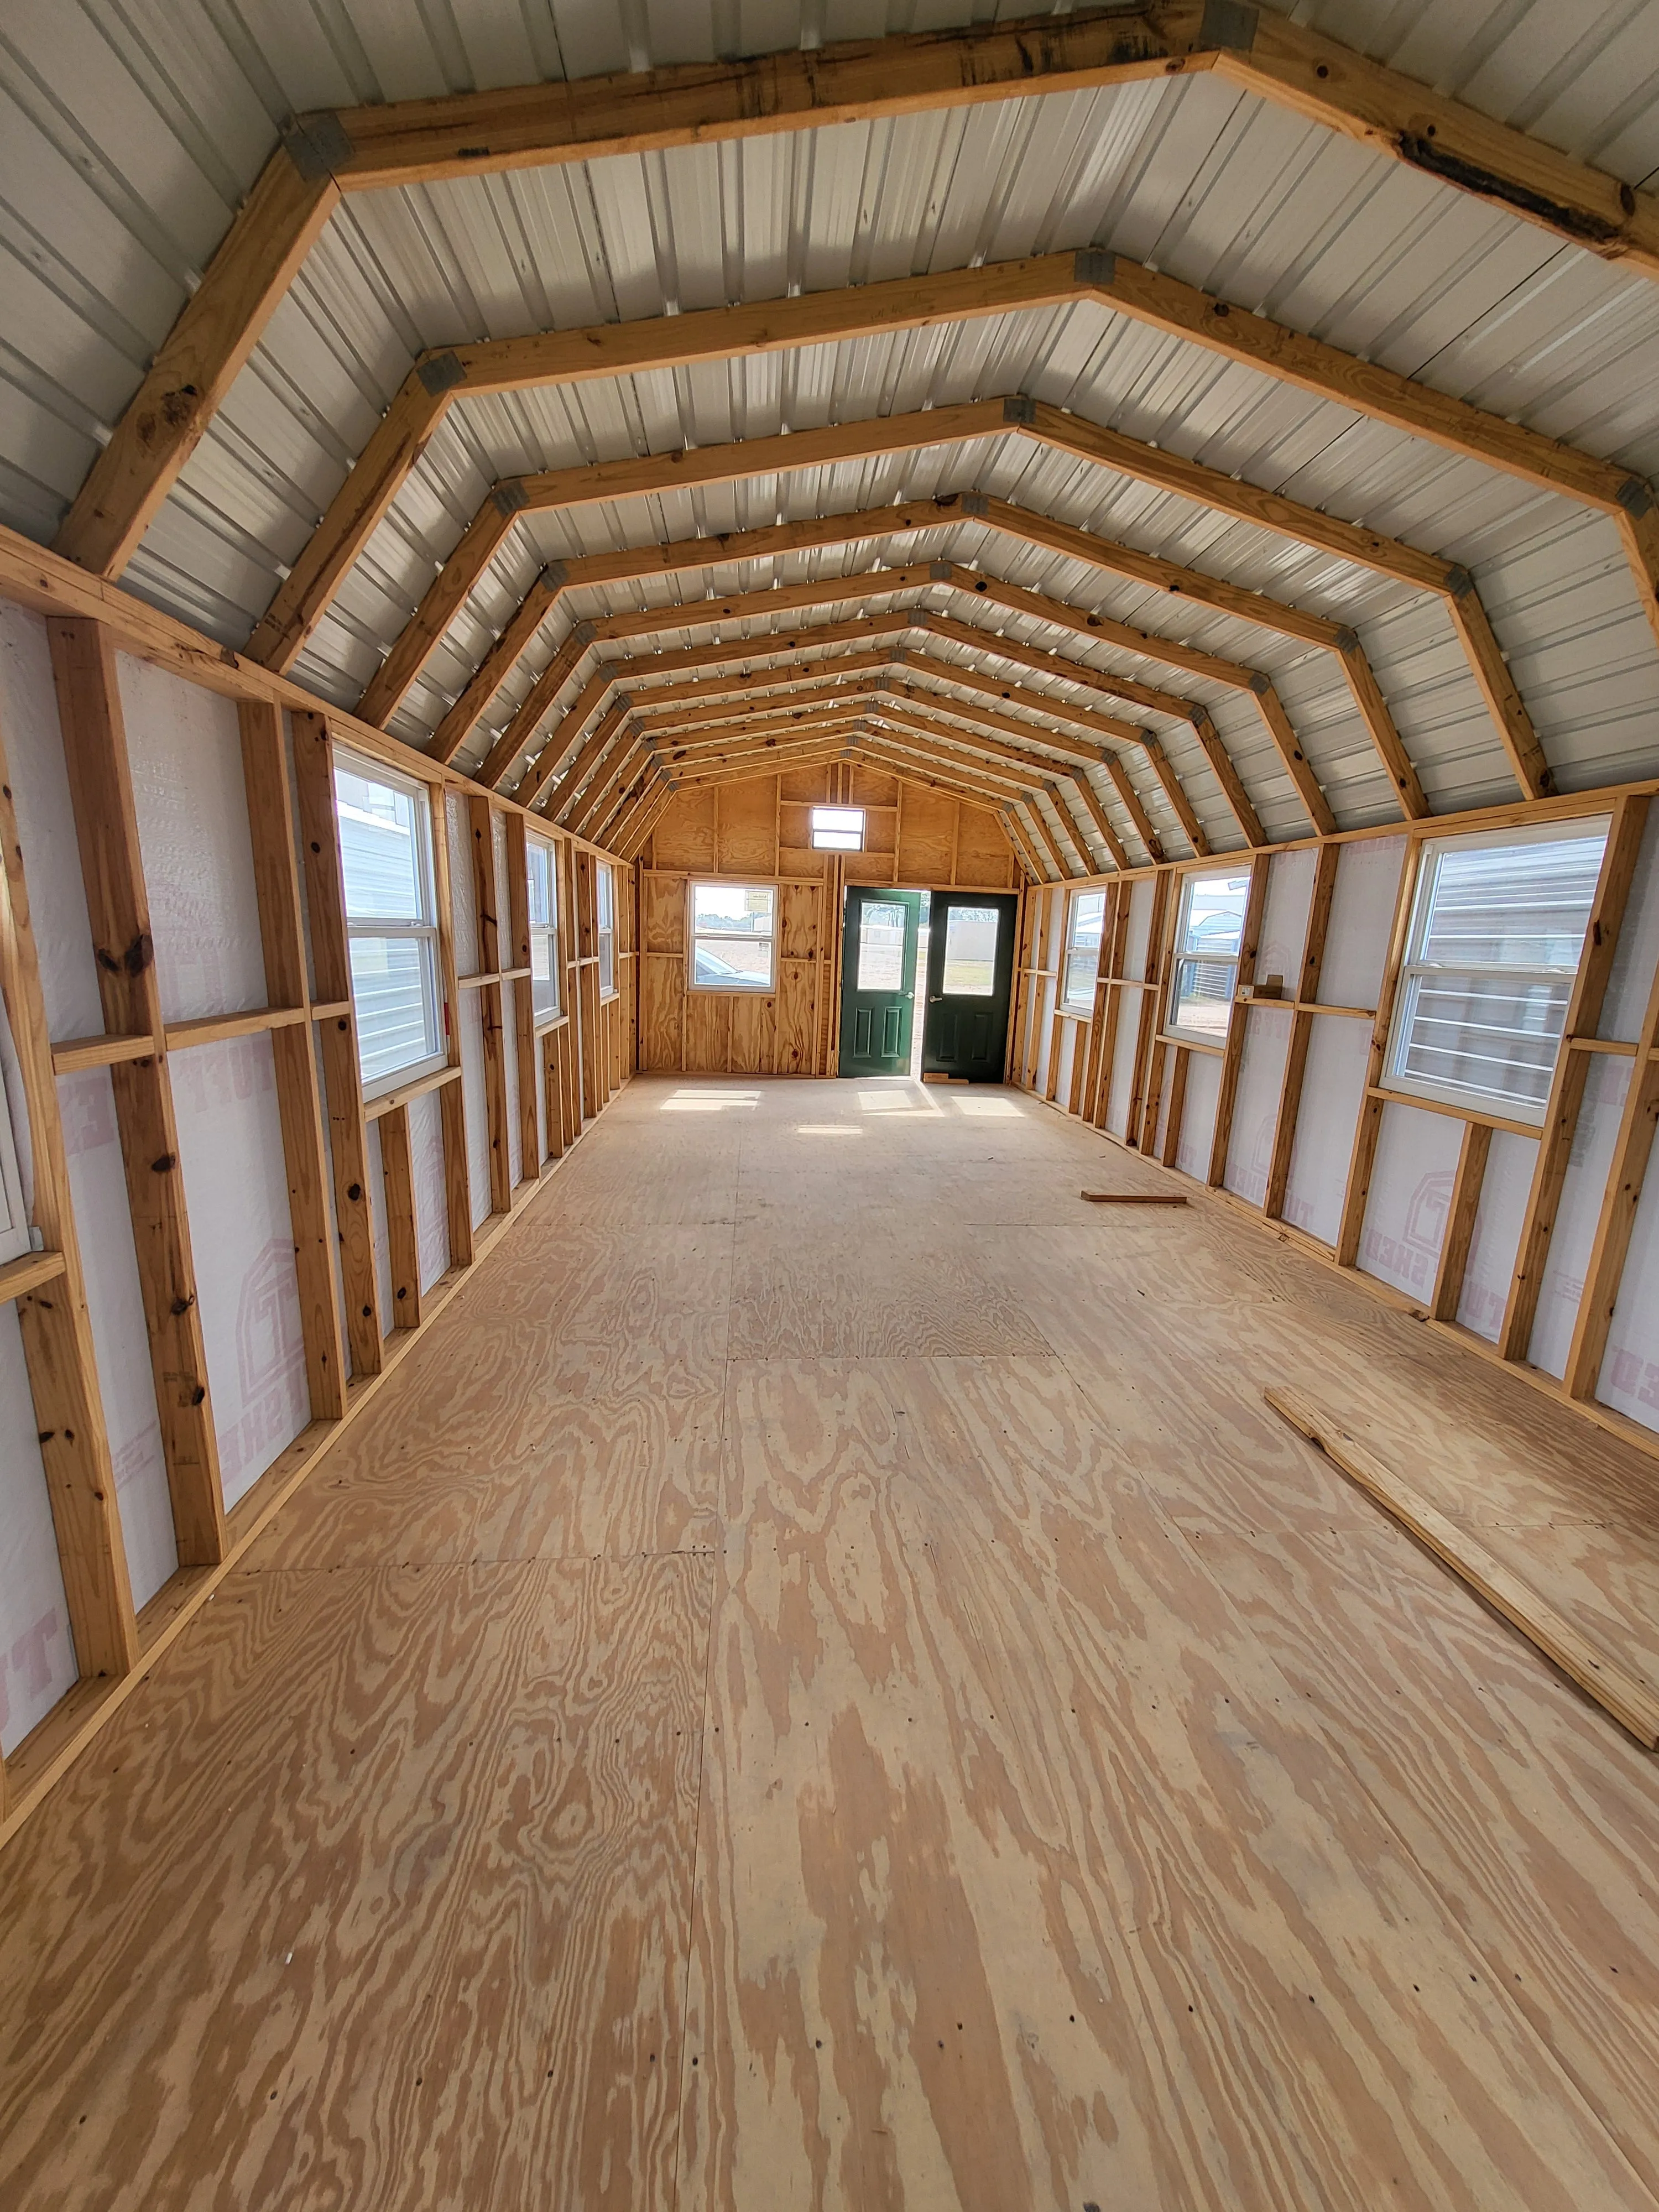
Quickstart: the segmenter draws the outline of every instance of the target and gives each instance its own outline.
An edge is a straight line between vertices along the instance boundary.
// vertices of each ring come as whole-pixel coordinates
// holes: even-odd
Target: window
[[[0,1263],[9,1262],[27,1255],[33,1247],[33,1235],[24,1203],[13,1127],[3,1085],[0,1083]],[[0,1030],[4,1029],[6,1016],[0,1010]]]
[[[1219,1043],[1224,1039],[1236,988],[1249,878],[1247,874],[1194,874],[1183,880],[1168,1026],[1173,1032],[1203,1042]]]
[[[557,957],[556,848],[532,835],[526,840],[531,983],[533,1017],[540,1019],[559,1012],[559,985]]]
[[[1389,1085],[1400,1091],[1538,1123],[1543,1121],[1569,1001],[1595,891],[1608,824],[1602,820],[1425,843],[1420,863],[1386,1066]]]
[[[811,811],[811,845],[817,849],[854,852],[863,850],[865,826],[864,809],[815,805]]]
[[[378,1091],[408,1076],[442,1064],[446,1055],[436,970],[436,923],[430,843],[430,812],[424,787],[343,752],[335,760],[335,794],[343,865],[352,994],[356,1016],[361,1071],[366,1091]]]
[[[903,988],[904,952],[909,911],[902,902],[866,899],[860,914],[857,969],[854,988],[859,992],[900,992]]]
[[[1105,894],[1103,890],[1075,893],[1071,898],[1060,1004],[1073,1012],[1092,1012],[1103,933]]]
[[[995,970],[1000,913],[997,908],[960,905],[953,902],[946,908],[945,957],[942,975],[942,991],[945,996],[994,996]]]
[[[692,885],[693,988],[766,993],[775,988],[775,915],[776,893],[773,886],[700,882]]]
[[[615,969],[614,883],[612,868],[603,863],[595,863],[595,928],[601,998],[615,995]]]

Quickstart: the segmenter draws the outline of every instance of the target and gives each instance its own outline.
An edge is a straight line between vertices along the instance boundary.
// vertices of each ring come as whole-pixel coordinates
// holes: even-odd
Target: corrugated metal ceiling
[[[354,197],[337,213],[144,544],[125,580],[227,641],[241,643],[421,346],[693,309],[1099,242],[1646,473],[1659,472],[1659,286],[1204,76]],[[290,111],[702,58],[970,21],[982,7],[532,0],[12,0],[0,25],[0,234],[12,307],[0,332],[0,513],[46,539]],[[1610,525],[1579,509],[1089,306],[462,404],[453,409],[295,672],[325,696],[350,702],[495,477],[593,458],[702,444],[1022,390],[1470,565],[1558,773],[1573,785],[1654,767],[1656,652]],[[1394,583],[1012,438],[529,520],[517,529],[396,726],[415,740],[433,726],[542,560],[973,486],[1356,623],[1436,805],[1504,796],[1511,788],[1496,736],[1439,605]],[[1328,0],[1288,13],[1638,184],[1659,166],[1659,0],[1564,10],[1539,0]],[[1386,816],[1387,783],[1328,659],[964,524],[884,549],[893,562],[936,552],[1271,670],[1342,821]],[[611,588],[616,608],[868,567],[868,546]],[[1303,817],[1246,702],[1218,691],[1209,701],[1271,830],[1294,831]],[[498,726],[530,680],[526,670],[490,716]]]

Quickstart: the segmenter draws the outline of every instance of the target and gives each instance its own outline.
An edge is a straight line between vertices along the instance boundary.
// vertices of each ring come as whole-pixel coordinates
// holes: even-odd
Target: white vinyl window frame
[[[1442,888],[1441,864],[1447,856],[1512,849],[1518,854],[1550,845],[1586,841],[1599,835],[1604,846],[1610,817],[1592,817],[1418,842],[1410,920],[1395,992],[1382,1087],[1405,1098],[1418,1097],[1469,1112],[1541,1127],[1548,1111],[1548,1094],[1559,1051],[1559,1033],[1538,1026],[1513,1029],[1509,1034],[1534,1048],[1553,1042],[1546,1066],[1540,1052],[1510,1063],[1533,1074],[1543,1096],[1528,1097],[1521,1089],[1435,1079],[1404,1066],[1419,1033],[1419,1014],[1424,994],[1439,984],[1494,982],[1514,990],[1540,989],[1547,996],[1540,1006],[1559,1006],[1563,1022],[1583,953],[1584,932],[1577,935],[1571,959],[1527,964],[1506,962],[1434,962],[1425,957]],[[1449,1030],[1441,1051],[1470,1060],[1492,1057],[1480,1049],[1500,1034],[1492,1023],[1471,1019]],[[1586,905],[1586,930],[1594,896]]]
[[[1249,878],[1237,868],[1212,867],[1188,872],[1182,879],[1167,1000],[1164,1011],[1164,1033],[1177,1041],[1218,1049],[1225,1039],[1227,1022],[1218,1033],[1180,1021],[1179,1008],[1196,994],[1185,988],[1189,975],[1195,981],[1200,969],[1225,976],[1225,991],[1212,993],[1218,1004],[1225,1004],[1229,1021],[1237,991],[1240,953],[1213,951],[1193,942],[1191,913],[1195,896],[1205,885],[1243,882],[1245,899],[1249,898]]]
[[[373,1042],[358,997],[358,975],[354,961],[351,974],[352,995],[357,1019],[362,1089],[365,1101],[373,1099],[447,1065],[445,1010],[439,977],[435,878],[433,860],[431,805],[426,785],[364,756],[337,745],[334,757],[336,824],[345,821],[338,781],[343,774],[408,800],[417,911],[415,916],[352,912],[353,896],[342,836],[342,868],[346,878],[346,927],[349,957],[356,944],[415,946],[421,1002],[422,1048],[371,1073],[364,1066],[365,1048]]]
[[[557,844],[531,833],[526,838],[532,1018],[538,1023],[556,1020],[562,1010],[559,951],[558,901],[559,886]]]
[[[1103,941],[1105,894],[1102,890],[1073,891],[1068,896],[1066,938],[1060,981],[1060,1006],[1063,1012],[1092,1016]],[[1091,920],[1095,933],[1093,944],[1079,945],[1078,941],[1079,924]]]
[[[687,961],[687,989],[751,998],[766,996],[776,991],[778,972],[777,937],[780,902],[779,884],[775,881],[757,880],[736,884],[722,879],[695,878],[687,884],[686,925],[689,955]],[[738,931],[697,922],[697,892],[705,888],[742,897],[763,892],[769,900],[767,929]],[[765,981],[699,981],[697,974],[699,945],[708,945],[716,958],[720,944],[747,946],[764,944],[769,957]]]
[[[595,946],[599,962],[599,995],[602,1001],[617,996],[615,939],[615,892],[614,871],[609,864],[596,860],[594,866]]]
[[[0,1082],[0,1265],[27,1255],[34,1248],[34,1237],[24,1200],[18,1153],[9,1103],[3,1085]]]

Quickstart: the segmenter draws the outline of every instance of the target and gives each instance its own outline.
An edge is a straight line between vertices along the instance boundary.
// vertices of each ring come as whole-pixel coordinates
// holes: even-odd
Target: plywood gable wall
[[[687,1073],[813,1075],[832,1073],[839,949],[837,922],[847,884],[1010,890],[1019,886],[1017,862],[994,812],[855,763],[833,763],[732,783],[680,790],[656,824],[639,860],[641,952],[640,1049],[642,1069]],[[766,998],[745,999],[686,988],[686,886],[696,878],[718,876],[779,884],[778,990]],[[858,854],[831,855],[811,849],[810,807],[829,802],[865,808],[866,848]]]

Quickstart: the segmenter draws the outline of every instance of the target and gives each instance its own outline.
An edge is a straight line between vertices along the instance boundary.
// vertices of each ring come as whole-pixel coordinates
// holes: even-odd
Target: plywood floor
[[[0,1859],[0,2201],[9,2210],[649,2212],[1376,2211],[1594,2212],[1659,2202],[1659,1770],[1260,1406],[1271,1380],[1315,1389],[1639,1665],[1659,1666],[1659,1520],[1654,1468],[1210,1205],[1146,1213],[1082,1207],[1079,1186],[1158,1176],[1027,1097],[981,1090],[650,1079],[631,1085],[70,1778]]]

